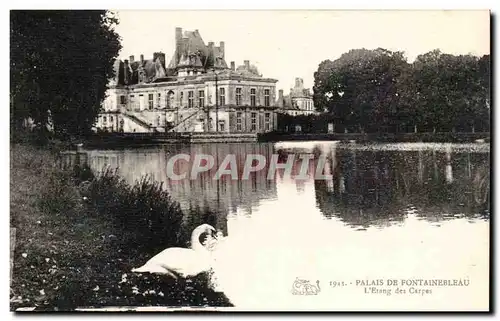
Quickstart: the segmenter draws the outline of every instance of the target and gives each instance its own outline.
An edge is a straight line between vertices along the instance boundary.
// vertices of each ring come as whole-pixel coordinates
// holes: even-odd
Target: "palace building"
[[[277,80],[263,77],[254,65],[247,60],[237,68],[233,61],[228,66],[225,60],[225,44],[221,41],[217,47],[211,41],[206,45],[198,31],[184,31],[180,28],[175,29],[175,51],[168,64],[166,54],[159,52],[154,53],[152,59],[145,59],[142,54],[137,61],[133,55],[124,61],[118,60],[114,63],[115,77],[110,82],[102,110],[95,125],[95,130],[113,132],[254,132],[266,132],[276,129],[276,84]]]
[[[296,78],[294,87],[290,89],[290,94],[285,96],[283,94],[283,90],[279,90],[278,101],[277,99],[276,105],[278,108],[278,112],[291,115],[293,116],[317,114],[314,104],[312,95],[309,89],[304,88],[303,79],[301,78]]]

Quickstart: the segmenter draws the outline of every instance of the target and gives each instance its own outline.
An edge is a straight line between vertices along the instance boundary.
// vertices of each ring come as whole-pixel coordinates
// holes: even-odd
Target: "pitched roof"
[[[192,67],[197,67],[207,69],[214,67],[219,68],[227,68],[227,64],[224,60],[224,53],[222,48],[214,46],[212,41],[207,46],[199,33],[196,29],[195,31],[183,31],[180,39],[176,39],[176,48],[173,56],[167,68]],[[195,60],[188,58],[193,55],[197,57]]]
[[[252,77],[259,76],[260,78],[261,74],[259,72],[258,68],[254,65],[250,65],[248,69],[247,68],[245,65],[241,65],[236,68],[236,71],[246,76],[254,76]]]
[[[277,103],[276,105],[281,107],[281,109],[288,110],[295,110],[299,111],[300,110],[298,106],[294,104],[292,104],[292,100],[290,96],[291,95],[286,95],[284,96],[283,97],[283,102],[281,103],[278,97]]]
[[[116,75],[114,81],[114,85],[128,85],[153,82],[164,81],[168,78],[177,76],[180,68],[198,69],[203,74],[207,74],[213,69],[219,69],[218,74],[230,75],[257,78],[263,77],[255,65],[249,65],[249,61],[245,61],[245,65],[239,66],[235,70],[231,70],[228,66],[224,58],[224,43],[221,41],[219,46],[214,46],[214,42],[209,42],[207,46],[198,31],[184,31],[180,28],[176,28],[176,35],[175,52],[167,66],[165,59],[165,54],[159,52],[155,52],[152,59],[143,59],[141,54],[141,60],[131,61],[128,71],[128,84],[124,83],[125,75],[124,61],[118,60],[115,61],[114,68]]]

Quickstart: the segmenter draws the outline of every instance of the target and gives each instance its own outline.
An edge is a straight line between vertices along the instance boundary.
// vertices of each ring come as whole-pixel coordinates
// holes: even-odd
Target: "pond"
[[[195,208],[215,213],[207,222],[223,232],[225,237],[215,272],[218,290],[224,293],[236,308],[247,310],[406,310],[410,309],[455,310],[488,309],[489,285],[490,150],[488,144],[373,144],[365,145],[337,142],[281,142],[271,143],[169,145],[121,150],[87,150],[89,166],[98,171],[107,166],[115,168],[131,184],[146,174],[162,184],[186,212]],[[169,160],[177,154],[198,155],[213,155],[215,164],[212,169],[199,173],[195,179],[172,180],[168,170]],[[239,174],[246,158],[250,154],[262,155],[266,162],[263,169],[249,174],[248,180],[225,175],[217,180],[212,178],[227,155],[235,155]],[[291,176],[279,168],[271,180],[267,176],[273,154],[279,155],[280,162],[285,162],[293,155],[313,155],[308,167],[314,171],[320,159],[325,159],[323,174],[328,178],[296,177],[304,161],[292,160]],[[175,173],[190,171],[190,162],[175,162]]]

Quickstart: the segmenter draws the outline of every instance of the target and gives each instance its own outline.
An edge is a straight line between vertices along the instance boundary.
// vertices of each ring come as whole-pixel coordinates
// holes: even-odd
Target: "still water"
[[[445,310],[487,309],[489,280],[490,152],[488,144],[396,144],[364,145],[335,142],[282,142],[278,143],[175,145],[123,150],[87,150],[89,164],[96,171],[108,166],[116,169],[128,182],[133,183],[145,174],[162,183],[186,212],[194,208],[213,213],[208,222],[223,231],[225,238],[216,270],[218,290],[223,292],[238,309],[310,310],[404,310],[408,309]],[[333,175],[329,180],[295,179],[279,172],[275,179],[267,179],[267,170],[251,173],[249,180],[232,180],[228,175],[219,180],[211,179],[227,154],[235,154],[238,165],[242,165],[247,154],[261,154],[269,161],[273,153],[286,160],[287,155],[300,153],[326,156],[325,174]],[[199,174],[198,179],[173,181],[168,178],[166,170],[168,159],[178,153],[214,155],[215,169]],[[409,286],[414,279],[449,279],[467,280],[467,286]],[[317,289],[315,295],[294,295],[292,289],[297,278],[310,281]],[[185,171],[189,165],[179,162],[175,171]],[[389,280],[397,280],[398,286],[387,284]],[[294,174],[300,166],[300,162],[293,167]]]

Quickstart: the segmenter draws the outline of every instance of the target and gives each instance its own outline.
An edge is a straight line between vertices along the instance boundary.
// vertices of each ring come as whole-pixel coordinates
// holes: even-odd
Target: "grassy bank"
[[[207,275],[179,281],[160,276],[131,274],[130,269],[141,265],[160,250],[172,246],[186,246],[189,234],[193,227],[182,219],[184,215],[179,207],[159,185],[145,178],[133,186],[127,184],[110,170],[96,175],[86,168],[77,167],[70,171],[64,171],[56,165],[56,153],[46,148],[37,148],[24,144],[13,144],[11,148],[11,227],[16,228],[16,239],[11,287],[11,309],[26,306],[37,306],[41,309],[71,310],[79,306],[136,305],[146,306],[157,305],[180,306],[197,305],[226,306],[230,304],[224,296],[209,289]],[[193,216],[199,213],[188,213]]]

